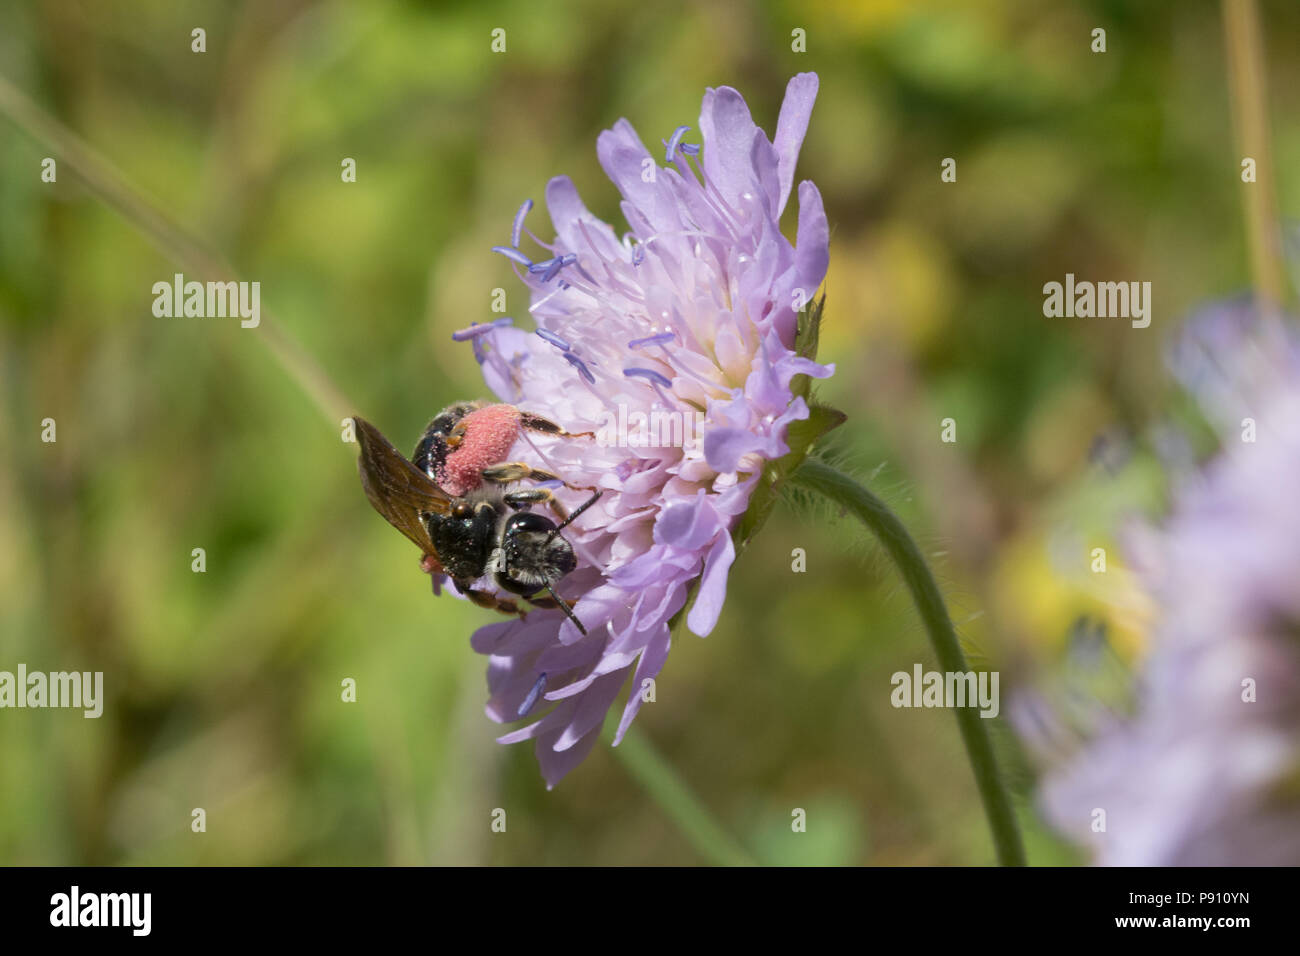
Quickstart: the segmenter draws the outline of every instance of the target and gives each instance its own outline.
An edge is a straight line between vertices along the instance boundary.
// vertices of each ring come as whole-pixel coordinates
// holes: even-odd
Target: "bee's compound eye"
[[[508,531],[519,532],[549,532],[555,530],[556,524],[544,516],[533,512],[521,512],[511,517],[508,526]]]
[[[452,517],[458,519],[466,519],[472,517],[474,511],[469,504],[463,501],[458,501],[453,505],[451,513]]]

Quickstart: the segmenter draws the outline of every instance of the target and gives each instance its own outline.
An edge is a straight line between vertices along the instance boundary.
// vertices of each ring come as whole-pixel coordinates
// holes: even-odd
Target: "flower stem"
[[[701,856],[714,865],[731,866],[754,866],[755,862],[714,819],[708,810],[643,735],[631,729],[613,751],[614,755],[674,823],[685,838]]]
[[[966,672],[967,664],[942,597],[924,557],[898,517],[875,495],[848,477],[817,459],[806,459],[789,479],[794,485],[822,495],[857,516],[880,541],[899,570],[913,598],[942,669],[949,672]],[[987,817],[999,863],[1003,865],[1025,865],[1024,850],[1008,791],[1000,775],[991,741],[979,712],[973,707],[956,708],[957,721]]]

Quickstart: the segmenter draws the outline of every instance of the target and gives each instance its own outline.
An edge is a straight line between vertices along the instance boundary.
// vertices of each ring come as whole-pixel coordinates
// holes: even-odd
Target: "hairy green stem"
[[[896,515],[877,497],[850,478],[816,459],[808,459],[789,477],[792,484],[824,496],[859,518],[880,541],[903,577],[920,614],[942,670],[949,672],[967,672],[967,663],[940,592],[920,550]],[[990,827],[998,861],[1003,865],[1025,865],[1023,846],[1007,788],[1001,777],[988,732],[978,710],[972,707],[956,708],[956,717]]]

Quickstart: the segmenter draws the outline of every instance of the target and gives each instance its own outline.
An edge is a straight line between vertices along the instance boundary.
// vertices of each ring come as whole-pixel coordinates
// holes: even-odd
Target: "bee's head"
[[[503,529],[501,543],[504,561],[497,578],[502,587],[515,593],[530,595],[559,581],[576,567],[577,561],[571,544],[558,533],[555,523],[545,516],[530,512],[519,512],[508,517]]]

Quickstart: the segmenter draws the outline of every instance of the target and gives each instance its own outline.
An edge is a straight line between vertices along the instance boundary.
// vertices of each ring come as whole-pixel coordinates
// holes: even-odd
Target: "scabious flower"
[[[1160,613],[1150,654],[1143,666],[1133,718],[1107,717],[1092,741],[1048,776],[1041,795],[1046,815],[1063,833],[1092,848],[1097,862],[1110,865],[1279,865],[1300,863],[1300,514],[1294,498],[1300,486],[1300,338],[1279,323],[1261,320],[1248,305],[1215,307],[1194,318],[1174,353],[1174,370],[1223,430],[1224,449],[1208,467],[1178,488],[1172,512],[1161,528],[1144,527],[1131,537],[1130,550]],[[1093,832],[1095,810],[1106,811],[1106,832]]]
[[[670,651],[669,624],[699,584],[685,622],[697,636],[710,634],[722,609],[735,549],[731,535],[767,465],[788,452],[787,427],[810,414],[795,376],[827,377],[834,369],[795,352],[799,315],[823,281],[828,262],[828,224],[817,188],[800,182],[797,242],[791,245],[778,228],[819,83],[813,73],[790,80],[773,141],[755,125],[742,95],[727,86],[705,92],[698,124],[703,144],[687,143],[683,125],[653,154],[625,119],[599,135],[596,155],[620,193],[629,232],[621,236],[589,212],[568,177],[552,178],[544,192],[556,238],[544,243],[523,226],[531,201],[515,216],[510,245],[498,247],[530,290],[535,332],[500,322],[467,330],[488,385],[500,399],[555,420],[572,432],[597,431],[601,439],[522,437],[513,457],[545,463],[569,485],[556,494],[570,509],[591,495],[572,488],[599,488],[603,496],[565,531],[580,561],[559,587],[588,632],[585,636],[557,610],[542,610],[480,628],[471,638],[474,649],[488,656],[489,717],[497,722],[530,721],[498,739],[504,744],[532,739],[549,788],[582,761],[597,740],[606,713],[632,675],[615,742],[621,741]],[[544,253],[520,246],[526,234]]]

